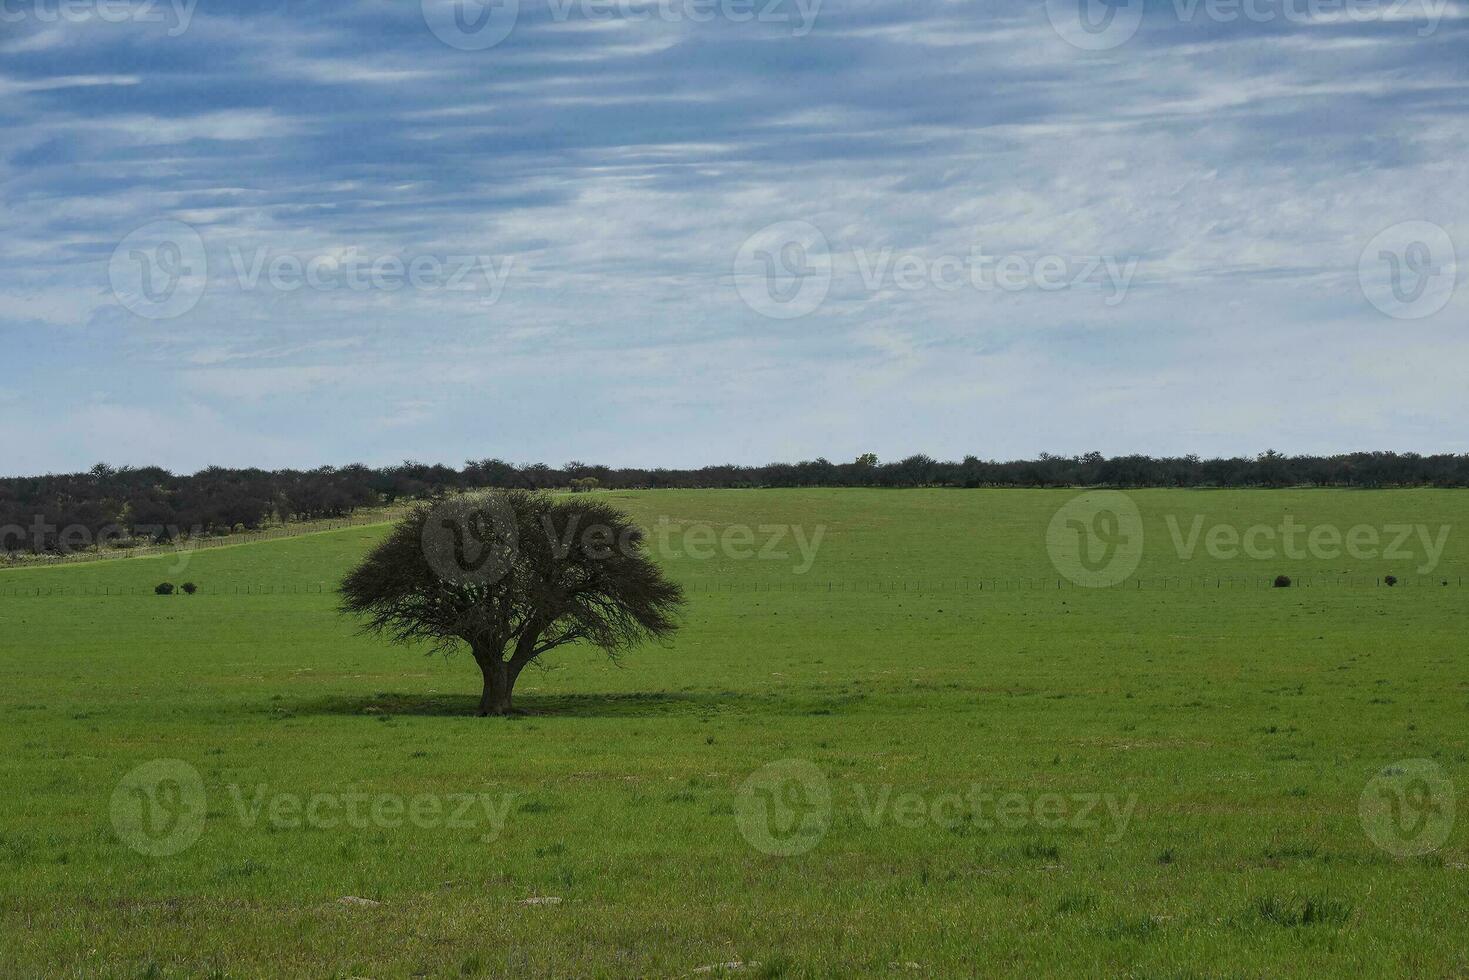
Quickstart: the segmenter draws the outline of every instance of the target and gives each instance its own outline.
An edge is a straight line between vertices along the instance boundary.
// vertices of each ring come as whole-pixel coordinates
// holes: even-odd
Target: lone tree
[[[417,507],[346,577],[341,588],[343,612],[365,617],[365,630],[402,644],[431,642],[434,652],[451,653],[465,643],[484,675],[479,715],[509,715],[515,682],[527,664],[556,647],[580,641],[601,649],[613,659],[640,642],[668,637],[675,631],[683,594],[645,553],[643,533],[620,510],[582,495],[561,501],[542,493],[515,490],[472,493]]]

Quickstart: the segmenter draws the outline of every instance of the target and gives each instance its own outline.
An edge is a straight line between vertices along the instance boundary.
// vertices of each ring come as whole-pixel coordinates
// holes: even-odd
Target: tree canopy
[[[99,465],[87,473],[0,478],[0,552],[64,553],[105,540],[113,548],[200,534],[225,534],[278,521],[343,518],[361,508],[388,505],[404,500],[437,499],[458,491],[491,488],[524,490],[809,487],[1063,487],[1070,486],[1161,487],[1398,486],[1469,487],[1469,455],[1366,452],[1328,456],[1288,455],[1267,451],[1251,458],[1152,457],[1141,455],[1105,457],[1097,451],[1069,457],[1043,453],[1037,459],[997,461],[972,456],[944,462],[921,454],[881,461],[870,451],[845,464],[825,459],[678,469],[617,468],[574,461],[557,468],[541,463],[516,465],[497,459],[472,460],[460,468],[411,461],[389,467],[320,467],[310,471],[209,468],[193,475],[177,475],[156,467],[134,468]]]
[[[432,651],[450,652],[467,646],[481,670],[484,682],[479,714],[509,714],[515,682],[525,667],[550,650],[576,641],[596,647],[614,659],[640,643],[668,638],[676,631],[683,593],[645,552],[643,532],[617,508],[584,495],[562,500],[535,491],[479,491],[416,507],[346,578],[341,586],[343,612],[363,618],[365,630],[401,644],[429,643]]]

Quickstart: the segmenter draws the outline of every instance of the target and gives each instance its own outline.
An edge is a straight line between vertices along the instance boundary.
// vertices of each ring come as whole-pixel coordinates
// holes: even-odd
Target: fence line
[[[991,594],[1052,591],[1099,592],[1126,590],[1141,591],[1191,591],[1275,588],[1272,576],[1169,576],[1131,579],[1106,589],[1090,589],[1063,579],[1032,577],[850,581],[794,579],[768,582],[685,582],[682,587],[689,595],[790,594],[948,594],[980,596]],[[176,588],[174,594],[156,598],[172,598],[290,596],[335,594],[335,583],[228,583],[212,586],[206,582],[195,596],[188,596]],[[156,595],[153,586],[81,585],[0,587],[0,598],[99,598]],[[1381,576],[1320,576],[1295,578],[1290,588],[1390,588]],[[1396,588],[1464,587],[1463,575],[1397,579]]]
[[[277,527],[202,537],[184,537],[181,543],[118,548],[107,552],[81,551],[66,555],[34,555],[28,552],[0,552],[0,570],[21,570],[139,558],[186,555],[199,550],[294,538],[308,535],[390,523],[405,514],[407,509],[387,509],[346,518],[295,522]]]

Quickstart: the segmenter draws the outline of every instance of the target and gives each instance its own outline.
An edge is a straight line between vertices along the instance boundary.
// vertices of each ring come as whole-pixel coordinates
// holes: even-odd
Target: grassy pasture
[[[1431,854],[1395,858],[1364,829],[1358,802],[1373,776],[1399,760],[1433,759],[1456,784],[1465,781],[1469,685],[1464,652],[1469,496],[1455,491],[1136,491],[1147,540],[1135,577],[1109,589],[1066,584],[1047,555],[1046,527],[1070,491],[809,491],[608,493],[669,543],[654,550],[691,593],[686,626],[672,646],[642,649],[617,668],[589,651],[567,650],[517,688],[518,719],[472,719],[479,678],[469,658],[429,659],[358,636],[335,613],[331,587],[384,530],[367,527],[197,553],[181,570],[174,555],[0,572],[0,893],[0,974],[114,976],[715,975],[740,962],[742,975],[1460,975],[1469,971],[1460,912],[1469,898],[1462,818]],[[1278,526],[1287,514],[1305,526],[1450,529],[1430,574],[1421,542],[1403,557],[1180,554],[1173,529]],[[208,809],[198,841],[172,857],[139,854],[114,829],[113,792],[128,771],[155,759],[180,759],[201,774]],[[815,766],[830,791],[829,823],[799,855],[766,854],[741,832],[742,783],[770,762]],[[322,797],[476,804],[459,817],[294,821],[288,803]],[[790,530],[771,548],[787,557],[690,556],[687,528],[751,528],[756,556],[779,526],[796,526],[816,550],[807,570]],[[1027,815],[1004,826],[953,802],[976,789],[1019,800]],[[148,594],[163,579],[200,583],[194,597]],[[1075,819],[1091,799],[1133,804],[1124,821],[1099,803],[1086,820]],[[1259,588],[1280,573],[1306,587]]]

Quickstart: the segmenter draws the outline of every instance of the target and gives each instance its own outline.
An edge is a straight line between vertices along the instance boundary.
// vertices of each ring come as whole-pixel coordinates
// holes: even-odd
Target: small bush
[[[187,582],[182,585],[183,592],[189,595],[194,595],[198,590],[198,586],[192,582]]]
[[[1288,588],[1292,586],[1292,581],[1290,577],[1285,575],[1278,575],[1275,579],[1273,584],[1275,588]]]
[[[174,595],[175,587],[172,583],[164,582],[155,587],[155,594],[162,596]]]
[[[1385,585],[1389,587],[1395,586],[1398,582],[1397,576],[1389,575],[1383,579]]]

